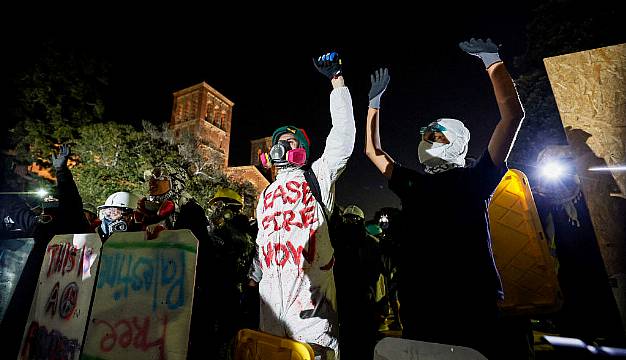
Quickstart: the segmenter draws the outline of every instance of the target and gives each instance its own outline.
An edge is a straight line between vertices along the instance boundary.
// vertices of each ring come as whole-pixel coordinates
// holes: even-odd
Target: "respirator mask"
[[[301,147],[292,150],[289,142],[285,140],[280,140],[270,149],[269,154],[263,153],[260,156],[261,164],[268,169],[272,164],[281,167],[289,165],[292,165],[300,167],[306,164],[306,150]]]
[[[132,220],[132,215],[133,213],[131,209],[126,209],[115,207],[101,209],[100,218],[103,221],[101,226],[104,233],[109,236],[114,232],[126,232],[129,228],[129,224]]]
[[[128,230],[128,226],[126,222],[125,221],[120,219],[113,222],[109,224],[109,233],[118,232],[124,232]]]

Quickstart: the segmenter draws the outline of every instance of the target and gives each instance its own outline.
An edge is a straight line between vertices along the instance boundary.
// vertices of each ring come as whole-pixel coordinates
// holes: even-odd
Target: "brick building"
[[[232,123],[232,109],[235,104],[206,83],[204,82],[173,93],[174,101],[170,123],[170,127],[178,138],[186,133],[190,133],[200,140],[200,146],[201,152],[229,176],[239,181],[249,181],[257,191],[257,195],[268,186],[272,175],[268,172],[263,173],[256,167],[260,164],[257,151],[268,151],[267,142],[272,140],[268,138],[251,141],[252,147],[251,165],[232,167],[228,166],[229,149]],[[256,202],[257,198],[244,200]]]

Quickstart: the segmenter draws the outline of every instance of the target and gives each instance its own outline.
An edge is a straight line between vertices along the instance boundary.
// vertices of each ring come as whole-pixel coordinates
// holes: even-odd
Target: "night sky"
[[[457,44],[472,37],[492,38],[501,47],[500,54],[513,76],[518,76],[512,59],[524,53],[526,46],[526,26],[531,19],[530,4],[521,2],[507,5],[457,8],[443,3],[428,12],[424,9],[395,9],[390,14],[370,8],[368,17],[347,11],[317,19],[305,19],[306,11],[295,11],[293,16],[257,16],[248,20],[232,10],[221,15],[186,8],[186,16],[181,16],[178,8],[158,16],[110,10],[92,13],[90,17],[56,16],[39,15],[31,21],[30,29],[12,27],[7,41],[14,64],[35,58],[36,43],[51,39],[62,46],[87,51],[111,63],[109,91],[106,96],[105,120],[139,125],[143,118],[157,124],[169,121],[173,102],[172,93],[204,81],[234,102],[230,157],[230,166],[249,164],[250,140],[270,135],[277,126],[291,124],[305,128],[311,138],[313,159],[319,158],[330,127],[328,96],[331,90],[330,82],[314,69],[311,58],[331,50],[337,50],[343,58],[345,81],[352,94],[357,131],[355,150],[346,170],[336,186],[337,203],[341,205],[358,204],[370,218],[382,206],[400,206],[397,197],[387,189],[387,182],[364,155],[365,116],[368,102],[369,74],[380,66],[389,67],[391,82],[381,102],[381,134],[383,147],[397,162],[415,168],[418,128],[440,117],[450,117],[462,120],[471,131],[469,156],[479,156],[485,148],[499,115],[489,80],[480,60],[461,51]]]

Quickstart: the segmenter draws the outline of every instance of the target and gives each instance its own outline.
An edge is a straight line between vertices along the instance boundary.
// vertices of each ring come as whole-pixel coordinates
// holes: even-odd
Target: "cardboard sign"
[[[186,359],[193,298],[198,241],[189,230],[162,231],[156,239],[146,241],[144,232],[114,233],[104,245],[93,305],[82,357],[86,359]]]
[[[19,359],[37,358],[46,359],[78,359],[89,312],[89,308],[97,271],[100,251],[102,243],[97,234],[56,235],[47,246],[43,263],[40,271],[38,284],[33,298],[20,349]]]

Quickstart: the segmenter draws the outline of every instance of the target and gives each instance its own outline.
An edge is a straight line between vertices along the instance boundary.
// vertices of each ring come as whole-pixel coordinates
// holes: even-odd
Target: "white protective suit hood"
[[[434,173],[465,166],[465,157],[467,153],[470,136],[470,132],[461,121],[455,119],[443,118],[436,121],[447,129],[443,131],[450,144],[432,143],[422,139],[418,147],[418,154],[419,162],[425,166],[425,171],[429,173]]]

